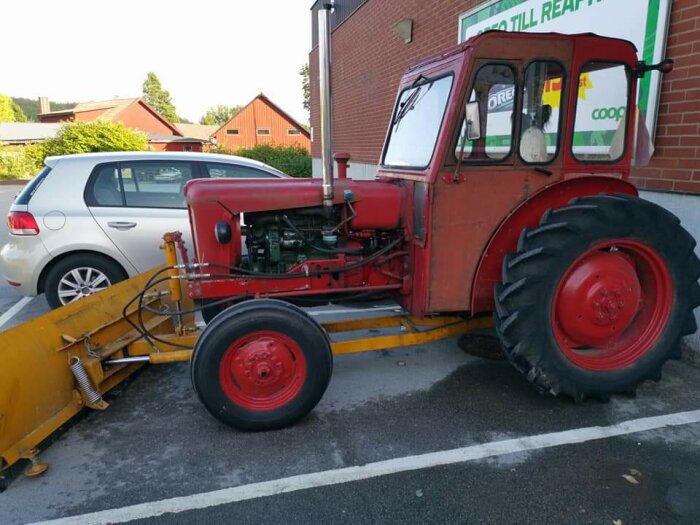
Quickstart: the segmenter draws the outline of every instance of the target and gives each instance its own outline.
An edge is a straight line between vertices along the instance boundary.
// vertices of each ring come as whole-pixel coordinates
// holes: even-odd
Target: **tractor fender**
[[[495,284],[501,281],[502,261],[505,254],[516,251],[518,239],[522,230],[527,227],[531,228],[537,226],[542,216],[548,209],[561,207],[567,204],[572,198],[603,193],[611,194],[618,193],[638,195],[636,187],[629,182],[616,178],[601,176],[588,176],[562,180],[543,188],[521,203],[508,214],[496,229],[487,244],[480,258],[472,285],[471,314],[493,311],[494,307],[493,291]]]

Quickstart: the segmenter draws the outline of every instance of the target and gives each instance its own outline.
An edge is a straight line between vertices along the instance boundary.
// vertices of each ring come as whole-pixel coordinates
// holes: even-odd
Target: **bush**
[[[33,177],[41,168],[41,162],[37,162],[35,154],[37,150],[37,145],[24,146],[14,146],[0,147],[0,179],[28,179]]]
[[[49,139],[40,144],[36,155],[43,161],[45,157],[50,156],[96,152],[127,151],[143,151],[148,149],[148,140],[144,134],[130,129],[118,122],[92,121],[94,122],[82,122],[68,123],[62,126],[55,138]]]
[[[142,151],[148,149],[148,141],[144,134],[132,130],[120,123],[96,121],[88,122],[67,123],[61,127],[56,137],[43,142],[26,146],[14,146],[0,147],[0,179],[25,179],[33,177],[41,168],[46,157],[51,156],[81,153],[119,151]]]
[[[235,151],[235,155],[261,161],[293,177],[300,178],[310,178],[312,171],[312,163],[311,158],[307,150],[299,146],[279,146],[267,144],[259,144],[249,148],[243,148]],[[213,152],[223,152],[214,150]]]

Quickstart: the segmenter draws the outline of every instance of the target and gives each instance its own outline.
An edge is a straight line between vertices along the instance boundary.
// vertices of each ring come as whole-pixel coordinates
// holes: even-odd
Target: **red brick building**
[[[234,152],[240,148],[245,148],[264,143],[287,146],[299,146],[310,151],[310,134],[306,129],[263,94],[261,93],[213,134],[216,144]]]
[[[351,153],[351,176],[370,178],[379,159],[397,90],[399,79],[410,63],[455,45],[458,41],[460,16],[476,7],[494,2],[479,0],[336,0],[332,20],[332,70],[334,150]],[[665,76],[662,84],[655,144],[656,150],[649,167],[636,170],[633,181],[642,189],[700,193],[700,16],[700,0],[674,0],[671,4],[666,56],[675,60],[675,71]],[[314,47],[310,54],[311,82],[311,127],[319,130],[318,65],[316,42],[316,10],[325,2],[317,1],[312,8],[313,38]],[[410,20],[412,24],[411,41],[406,43],[396,25],[403,20]],[[320,158],[320,138],[312,142],[312,157]],[[316,159],[315,168],[321,164]]]
[[[79,103],[75,107],[66,110],[40,113],[39,118],[42,123],[53,123],[69,121],[86,122],[101,120],[123,123],[127,127],[144,133],[148,136],[150,148],[156,151],[202,151],[203,140],[191,137],[185,137],[177,127],[159,114],[141,98],[131,98],[129,99],[116,99],[104,101]]]

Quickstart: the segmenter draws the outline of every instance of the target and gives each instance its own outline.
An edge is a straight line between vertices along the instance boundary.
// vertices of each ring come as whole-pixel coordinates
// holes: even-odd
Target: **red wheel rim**
[[[225,352],[220,364],[219,379],[222,389],[233,403],[243,408],[254,411],[270,411],[284,406],[297,396],[305,383],[307,372],[306,359],[298,344],[289,337],[281,333],[272,331],[256,331],[234,341]]]
[[[654,346],[669,319],[673,302],[673,287],[671,275],[664,261],[656,251],[642,242],[627,239],[607,241],[593,246],[575,261],[559,283],[553,298],[551,320],[554,336],[560,349],[567,358],[581,368],[596,371],[610,371],[622,369],[638,360]]]

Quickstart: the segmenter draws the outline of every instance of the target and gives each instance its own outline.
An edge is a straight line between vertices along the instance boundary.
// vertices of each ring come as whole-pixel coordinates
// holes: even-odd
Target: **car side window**
[[[186,208],[183,191],[184,183],[193,178],[192,167],[188,162],[176,162],[158,161],[156,162],[129,162],[121,163],[120,168],[126,206],[131,207],[162,208]]]
[[[123,206],[123,195],[120,187],[118,166],[114,165],[107,165],[99,168],[91,188],[90,195],[88,195],[88,204],[100,206]]]
[[[206,163],[206,170],[210,178],[277,178],[272,174],[259,169],[241,165],[218,163]]]

